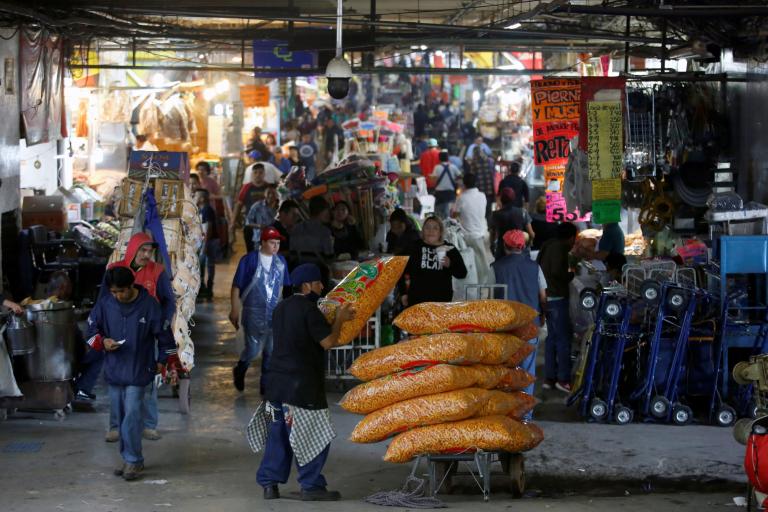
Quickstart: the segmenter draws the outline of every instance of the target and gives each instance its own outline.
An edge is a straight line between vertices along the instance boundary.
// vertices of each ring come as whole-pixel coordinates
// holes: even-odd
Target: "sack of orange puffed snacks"
[[[504,391],[520,391],[524,389],[535,382],[535,378],[529,372],[517,367],[515,368],[504,368],[505,371],[502,374],[500,379],[495,387]]]
[[[539,331],[539,327],[534,323],[532,322],[522,326],[514,329],[509,332],[512,334],[523,340],[527,341],[538,337]]]
[[[527,451],[537,446],[543,439],[543,431],[533,423],[522,422],[506,416],[489,416],[422,427],[411,430],[397,435],[390,444],[384,457],[385,462],[407,462],[416,456],[423,454],[459,453],[476,450],[518,452]]]
[[[417,427],[450,421],[454,421],[476,416],[481,409],[485,407],[491,392],[480,388],[468,388],[458,390],[418,397],[393,404],[368,414],[357,425],[351,433],[350,440],[359,443],[368,443],[377,442],[398,433]]]
[[[516,352],[508,359],[504,363],[506,366],[513,367],[519,366],[525,359],[535,351],[536,346],[527,342],[523,342],[521,348]]]
[[[438,364],[433,366],[419,367],[399,372],[360,384],[345,394],[340,403],[341,407],[350,412],[361,414],[366,414],[397,402],[416,397],[471,387],[474,386],[485,389],[501,388],[507,390],[517,390],[522,389],[533,381],[533,376],[518,368],[509,368],[502,365],[483,365],[459,366],[444,364]]]
[[[518,302],[503,300],[476,300],[465,302],[439,303],[433,302],[422,303],[408,308],[395,318],[394,323],[397,327],[411,334],[432,334],[454,332],[504,332],[523,326],[531,322],[536,316],[536,311],[528,306]]]
[[[352,303],[356,310],[354,319],[346,322],[342,326],[340,336],[340,343],[344,344],[353,341],[365,326],[369,319],[398,282],[407,264],[408,256],[390,256],[377,258],[361,263],[322,299],[318,303],[318,307],[330,323],[334,321],[337,308],[345,303]]]
[[[462,364],[470,364],[477,363],[493,365],[505,363],[514,357],[523,347],[524,342],[518,338],[504,333],[449,333],[418,337],[392,345],[383,347],[363,354],[355,360],[349,370],[351,374],[362,381],[366,381],[413,367],[439,363]]]
[[[420,367],[400,372],[360,384],[346,393],[340,402],[341,407],[350,412],[360,414],[367,414],[397,402],[416,397],[471,387],[478,381],[478,375],[474,367],[439,364],[434,366]]]
[[[539,400],[522,391],[508,392],[496,390],[487,391],[487,399],[484,403],[472,417],[477,417],[501,415],[520,419],[535,407]]]

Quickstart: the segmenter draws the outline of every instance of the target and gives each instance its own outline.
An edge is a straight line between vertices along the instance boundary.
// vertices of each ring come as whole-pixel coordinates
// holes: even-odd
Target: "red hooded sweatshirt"
[[[131,265],[139,249],[142,245],[155,243],[148,234],[142,232],[133,235],[129,241],[124,259],[111,264],[109,268],[121,266],[129,268],[134,273],[135,283],[145,288],[150,295],[159,301],[157,293],[157,285],[158,279],[164,270],[164,266],[151,260],[148,264],[136,271]]]

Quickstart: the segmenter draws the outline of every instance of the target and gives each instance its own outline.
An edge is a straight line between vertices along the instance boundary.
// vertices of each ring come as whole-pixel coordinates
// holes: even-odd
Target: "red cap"
[[[261,238],[260,236],[261,241],[276,240],[285,241],[285,236],[281,235],[279,231],[273,227],[268,227],[261,230]]]
[[[522,250],[526,245],[526,233],[520,230],[508,230],[503,236],[503,240],[506,246],[513,250]]]

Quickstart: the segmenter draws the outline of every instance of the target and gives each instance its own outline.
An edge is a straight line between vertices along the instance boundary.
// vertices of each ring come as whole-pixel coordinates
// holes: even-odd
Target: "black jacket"
[[[410,278],[410,286],[406,288],[404,278],[400,283],[401,294],[408,294],[408,306],[424,302],[450,302],[453,298],[453,285],[452,278],[464,279],[467,274],[467,269],[460,253],[455,247],[447,243],[442,244],[449,249],[446,255],[451,260],[450,268],[440,268],[437,256],[437,247],[426,244],[422,239],[412,245],[408,253],[409,259],[404,275]]]

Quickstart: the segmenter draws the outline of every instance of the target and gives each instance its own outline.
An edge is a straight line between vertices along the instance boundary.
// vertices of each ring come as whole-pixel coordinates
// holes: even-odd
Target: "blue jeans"
[[[124,462],[131,464],[138,464],[143,463],[142,446],[143,418],[142,410],[144,401],[145,386],[125,386],[109,385],[109,392],[111,407],[111,411],[116,411],[120,434],[119,449]]]
[[[273,347],[273,332],[271,328],[262,329],[256,332],[252,332],[243,325],[245,332],[245,346],[240,356],[238,364],[247,369],[250,365],[251,361],[261,354],[261,365],[260,388],[261,394],[264,395],[264,377],[268,363]]]
[[[146,393],[143,402],[142,412],[144,429],[156,429],[159,421],[158,404],[158,391],[153,380],[146,388]],[[111,406],[109,418],[109,430],[119,430],[119,423],[118,412],[116,408]]]
[[[527,342],[535,347],[533,351],[520,365],[520,368],[528,372],[535,378],[536,374],[536,359],[539,342],[538,338],[533,338]],[[524,392],[532,396],[534,395],[534,385],[533,383],[523,389]],[[525,420],[532,420],[533,416],[533,411],[529,411],[524,417]]]
[[[289,440],[290,430],[285,421],[281,402],[270,402],[275,409],[274,417],[275,421],[270,423],[263,459],[257,472],[257,483],[263,487],[280,484],[285,484],[290,476],[291,466],[294,456]],[[298,479],[301,489],[305,491],[324,490],[327,485],[326,479],[322,474],[322,470],[327,459],[330,447],[330,443],[317,456],[304,466],[299,466],[297,461]]]
[[[548,331],[545,349],[545,379],[571,383],[571,329],[569,313],[569,303],[567,299],[560,299],[547,302],[546,322]]]
[[[99,378],[104,362],[104,352],[91,349],[88,349],[80,362],[80,373],[76,381],[76,388],[85,392],[91,394]]]

